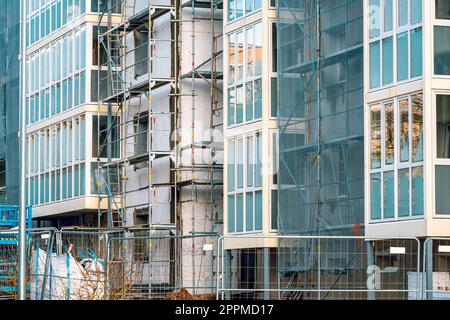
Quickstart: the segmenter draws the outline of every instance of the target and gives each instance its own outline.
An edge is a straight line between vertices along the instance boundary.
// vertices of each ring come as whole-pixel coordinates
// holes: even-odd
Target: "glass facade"
[[[18,58],[20,51],[20,1],[1,0],[0,3],[1,8],[0,13],[0,204],[6,204],[17,205],[19,202],[19,141],[18,137],[19,125],[20,87],[19,74],[20,76],[20,62]]]
[[[369,88],[374,89],[422,76],[422,0],[370,0],[369,15],[368,21],[369,35],[369,44],[370,50],[369,54],[370,66],[369,71],[370,75]],[[396,64],[393,63],[395,58]]]
[[[345,234],[352,235],[354,224],[364,224],[364,164],[362,160],[364,156],[363,73],[363,0],[336,1],[332,0],[320,1],[320,54],[318,54],[317,31],[317,1],[305,0],[299,7],[297,1],[279,2],[278,17],[278,64],[279,156],[279,233],[284,234]],[[380,57],[379,44],[374,44],[373,52]],[[374,177],[373,183],[381,188],[380,180]],[[379,35],[380,30],[374,28],[373,33]],[[377,82],[383,79],[390,80],[377,75]],[[387,181],[387,187],[393,188],[391,182]],[[380,61],[372,61],[378,65]]]
[[[27,4],[26,23],[26,42],[28,47],[66,26],[74,20],[85,13],[89,1],[96,2],[92,0],[26,0]]]

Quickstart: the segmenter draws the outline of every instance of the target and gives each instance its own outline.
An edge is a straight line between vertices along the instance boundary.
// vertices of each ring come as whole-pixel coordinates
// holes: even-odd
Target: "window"
[[[422,68],[423,52],[422,45],[422,0],[370,0],[370,7],[368,20],[369,26],[369,88],[373,89],[422,76]],[[394,64],[394,57],[396,61]]]
[[[421,92],[408,96],[375,104],[370,106],[370,156],[371,166],[370,173],[371,221],[393,220],[422,217],[424,213],[423,174],[423,97]]]
[[[258,167],[256,159],[259,158],[257,154],[258,147],[258,140],[261,144],[260,138],[261,136],[260,132],[255,134],[249,134],[235,138],[229,139],[227,143],[228,147],[227,153],[228,183],[227,194],[228,204],[228,232],[249,232],[260,231],[262,228],[262,218],[257,216],[262,213],[262,184],[258,176]]]
[[[228,22],[231,22],[244,16],[245,15],[251,14],[256,11],[261,9],[262,1],[260,0],[228,0]]]
[[[373,169],[381,167],[381,109],[379,104],[370,106],[371,112],[371,135],[370,133],[371,141],[371,168]]]
[[[263,24],[259,23],[255,25],[239,31],[228,36],[228,58],[229,62],[228,73],[228,87],[227,91],[228,97],[228,105],[227,109],[228,115],[228,126],[240,125],[252,121],[262,119],[262,63],[261,59],[262,51],[262,30],[259,30]]]
[[[435,198],[436,215],[450,215],[450,198],[448,195],[448,190],[450,190],[450,166],[441,165],[437,165],[435,171],[435,179],[436,183],[435,188]]]
[[[450,18],[450,0],[435,0],[435,15],[436,19],[444,19],[449,20]]]
[[[434,73],[437,75],[450,75],[450,41],[448,41],[450,34],[450,27],[444,26],[435,26],[434,29]]]
[[[436,130],[437,138],[436,136],[437,146],[437,158],[444,159],[450,159],[450,95],[436,95]]]

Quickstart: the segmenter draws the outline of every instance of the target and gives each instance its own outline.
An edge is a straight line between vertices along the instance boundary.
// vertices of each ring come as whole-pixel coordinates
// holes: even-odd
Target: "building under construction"
[[[198,262],[195,251],[204,250],[206,238],[222,232],[222,171],[223,167],[222,112],[222,1],[143,0],[139,1],[124,0],[118,1],[109,0],[99,3],[98,44],[96,52],[98,61],[97,86],[99,114],[94,119],[93,130],[98,132],[98,141],[92,141],[98,148],[97,156],[96,179],[99,205],[98,224],[110,228],[140,226],[144,230],[134,235],[147,236],[164,235],[193,237],[182,241],[174,241],[158,249],[177,261],[185,278],[212,271],[214,260]],[[186,284],[181,287],[202,287],[200,279],[194,284]],[[176,256],[172,256],[173,250],[177,251]]]

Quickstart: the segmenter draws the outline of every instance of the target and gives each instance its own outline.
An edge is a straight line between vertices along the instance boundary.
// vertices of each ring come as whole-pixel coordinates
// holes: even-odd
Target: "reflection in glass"
[[[248,28],[247,31],[246,39],[247,43],[247,49],[246,56],[247,54],[246,61],[246,73],[247,71],[246,77],[248,78],[252,76],[253,76],[254,58],[254,51],[253,47],[254,45],[253,32],[253,28]]]
[[[239,32],[237,35],[237,66],[238,64],[237,73],[237,81],[242,81],[244,76],[244,71],[243,73],[244,67],[244,36],[243,32]]]
[[[412,130],[411,134],[412,142],[412,162],[419,162],[423,161],[423,98],[422,94],[416,94],[411,97],[411,101],[412,105],[411,107],[412,117]]]
[[[379,36],[380,34],[380,23],[381,17],[380,19],[381,14],[380,9],[380,0],[370,0],[369,7],[369,32],[370,38],[374,38]]]
[[[255,75],[258,76],[262,74],[262,48],[263,42],[262,27],[262,23],[257,23],[255,26],[254,30],[255,34]]]
[[[400,120],[399,128],[400,132],[399,133],[400,155],[400,161],[405,162],[409,160],[409,99],[404,99],[399,101],[399,122]]]
[[[234,125],[235,123],[235,90],[233,89],[229,89],[228,92],[228,126]]]
[[[242,84],[241,86],[236,87],[236,124],[238,124],[243,123],[244,117],[244,91]]]
[[[388,103],[384,105],[385,109],[385,161],[386,165],[393,164],[394,162],[394,152],[395,148],[394,141],[394,107],[393,103]]]
[[[229,42],[228,47],[229,47],[228,54],[228,63],[229,67],[228,78],[228,82],[229,84],[233,84],[235,80],[235,34],[231,34],[228,38]]]
[[[245,97],[246,107],[246,121],[250,121],[253,120],[254,116],[253,105],[254,107],[253,100],[253,82],[249,81],[251,82],[246,83]]]
[[[380,168],[381,164],[381,114],[380,105],[371,105],[371,167],[372,169],[376,168]]]

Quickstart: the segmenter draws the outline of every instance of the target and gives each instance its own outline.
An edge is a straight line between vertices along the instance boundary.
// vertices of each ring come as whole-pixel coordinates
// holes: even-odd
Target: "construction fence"
[[[371,239],[363,237],[263,236],[240,235],[221,237],[217,234],[175,235],[170,230],[81,230],[32,229],[27,232],[28,269],[27,298],[31,300],[153,300],[157,299],[176,300],[248,299],[301,300],[401,300],[450,299],[450,238],[431,238],[421,241],[415,238],[381,239]],[[1,231],[0,236],[0,300],[17,299],[17,231]]]
[[[222,237],[219,242],[217,299],[284,300],[408,300],[431,299],[450,299],[450,239],[440,239],[430,238],[423,242],[416,238],[380,239],[359,237],[319,236],[252,236],[241,235]],[[254,248],[248,249],[248,243],[254,244]]]

